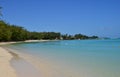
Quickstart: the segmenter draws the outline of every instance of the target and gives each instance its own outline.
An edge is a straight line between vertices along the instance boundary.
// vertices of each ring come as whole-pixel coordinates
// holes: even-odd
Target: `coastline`
[[[69,75],[64,73],[64,71],[63,73],[61,69],[59,72],[59,70],[53,67],[53,65],[52,65],[47,61],[41,58],[41,59],[38,58],[29,54],[24,53],[20,52],[19,52],[16,50],[10,49],[8,48],[7,50],[14,53],[15,51],[15,55],[16,53],[19,57],[18,61],[14,60],[13,60],[12,64],[13,62],[13,67],[15,62],[15,70],[17,70],[17,71],[17,75],[21,77],[57,77],[57,76],[66,77],[71,77]],[[24,72],[28,71],[28,73],[24,73],[24,76],[22,73],[22,76],[21,75],[21,73],[19,74],[18,72],[20,72],[22,72],[20,71]],[[24,70],[22,69],[23,70],[18,70],[20,69],[22,68],[24,68]],[[31,74],[30,71],[30,70],[32,70]],[[22,67],[21,66],[21,62],[22,63]],[[14,59],[16,59],[15,57]],[[21,67],[21,68],[18,68],[20,67]],[[6,47],[5,48],[6,50]],[[17,69],[16,68],[17,66]],[[37,72],[39,73],[36,73]]]
[[[12,42],[0,42],[0,46],[5,45],[18,43],[31,43],[34,42],[32,43],[37,42],[41,42],[54,41],[59,41],[57,40],[24,40],[26,41],[22,41]]]
[[[8,49],[3,45],[5,45],[18,43],[22,43],[37,42],[44,42],[44,40],[40,41],[42,40],[30,40],[32,41],[18,42],[4,42],[0,43],[0,77],[39,77],[37,76],[44,77],[42,76],[41,76],[40,72],[37,68],[36,70],[36,67],[29,62],[27,61],[29,60],[24,59],[24,55],[22,55],[18,53],[13,51],[14,50]],[[23,68],[25,69],[20,69]]]
[[[10,61],[11,61],[13,57],[8,51],[1,47],[0,48],[0,77],[17,77],[16,71],[14,70],[10,63]]]
[[[38,58],[36,57],[25,53],[19,52],[18,53],[19,49],[18,51],[10,48],[6,48],[8,47],[6,45],[10,44],[21,43],[29,43],[40,42],[55,41],[60,41],[58,40],[26,40],[28,41],[16,42],[4,42],[0,43],[1,47],[1,48],[5,49],[8,53],[9,55],[10,53],[12,57],[12,61],[13,61],[13,59],[16,59],[14,55],[16,55],[16,57],[18,56],[22,59],[18,59],[18,61],[15,60],[14,62],[10,62],[9,60],[10,65],[12,63],[13,63],[12,66],[12,70],[13,68],[16,72],[14,73],[18,76],[17,77],[40,77],[38,76],[42,77],[58,77],[56,76],[63,77],[73,77],[72,72],[66,69],[64,72],[61,68],[60,68],[55,65],[50,64],[49,61],[45,60],[46,59]],[[32,70],[30,69],[34,70],[32,72],[28,70]],[[78,77],[77,75],[75,76],[74,74],[74,77]],[[6,76],[1,76],[4,77],[8,77]],[[15,76],[11,76],[9,77],[13,77]],[[25,73],[27,71],[29,72]],[[41,74],[38,74],[39,72]],[[3,44],[3,48],[2,46]],[[37,71],[38,73],[36,73]],[[22,72],[22,76],[21,75]],[[36,74],[37,76],[35,76]]]
[[[59,69],[54,67],[54,66],[47,61],[41,58],[42,59],[40,59],[29,54],[24,53],[20,52],[19,52],[16,50],[9,48],[8,48],[5,46],[3,45],[10,44],[14,44],[13,42],[9,42],[2,45],[4,46],[0,48],[6,49],[5,50],[9,53],[7,54],[11,54],[12,56],[12,60],[10,62],[11,66],[12,64],[12,69],[13,69],[17,72],[14,74],[17,74],[17,77],[40,77],[38,76],[43,77],[54,77],[59,76],[64,77],[68,77],[72,76],[67,73],[61,72],[63,71]],[[56,40],[39,40],[39,42],[52,41],[58,41]],[[34,40],[30,41],[27,43],[31,42],[35,42],[37,41],[32,41]],[[19,43],[21,42],[17,42],[15,43]],[[24,43],[26,42],[22,42],[20,43]],[[26,72],[28,73],[25,73]]]
[[[37,61],[34,60],[33,57],[34,59],[33,55],[32,58],[30,55],[24,54],[17,52],[14,53],[14,50],[10,49],[8,49],[4,46],[6,45],[20,43],[33,43],[40,42],[55,41],[59,41],[57,40],[26,40],[26,41],[10,42],[0,42],[0,77],[39,77],[37,76],[46,77],[52,77],[51,74],[52,73],[48,73],[51,71],[49,65],[45,65],[48,64],[42,61],[42,63],[36,63]],[[24,70],[20,70],[22,69],[18,67],[22,67],[26,69]],[[32,62],[36,62],[35,63],[32,63]],[[26,73],[26,74],[24,73],[25,71]]]
[[[110,47],[113,47],[113,45],[110,45],[113,44],[113,41],[110,42],[109,44],[108,41],[110,41],[110,40],[104,41],[105,40],[97,41],[97,43],[95,44],[92,47],[94,47],[95,46],[96,49],[96,44],[98,48],[99,46],[102,46],[102,47],[100,47],[100,49],[103,48],[103,51],[100,52],[97,52],[98,54],[96,54],[96,52],[94,53],[94,52],[90,52],[90,55],[88,55],[88,53],[86,54],[84,52],[88,52],[88,51],[80,51],[84,53],[80,53],[80,57],[71,56],[71,55],[73,55],[73,53],[72,54],[71,53],[69,54],[70,56],[69,56],[65,54],[65,55],[63,55],[63,58],[61,58],[62,55],[61,54],[57,54],[59,58],[59,55],[60,55],[60,58],[57,59],[57,58],[55,59],[54,58],[51,58],[51,59],[47,59],[47,56],[49,56],[49,54],[46,56],[46,55],[43,54],[42,56],[42,53],[40,53],[40,55],[38,54],[38,56],[37,55],[34,55],[34,53],[31,54],[31,53],[27,53],[27,49],[24,50],[24,48],[28,48],[28,52],[30,51],[30,52],[33,51],[38,51],[34,49],[34,50],[31,49],[31,47],[35,47],[38,48],[39,46],[38,44],[40,44],[41,45],[41,43],[44,43],[44,42],[41,42],[41,43],[25,43],[25,45],[24,45],[24,43],[22,43],[19,45],[19,44],[17,45],[16,44],[15,45],[14,44],[9,46],[9,45],[7,46],[7,45],[3,45],[3,46],[1,46],[3,49],[7,50],[14,57],[12,58],[12,62],[10,61],[10,63],[15,63],[15,66],[19,69],[19,68],[22,69],[20,70],[21,71],[23,72],[24,71],[28,70],[28,69],[31,70],[31,68],[28,68],[26,69],[26,67],[30,66],[29,67],[32,67],[36,69],[33,69],[34,71],[31,71],[33,72],[35,71],[38,70],[38,73],[40,73],[40,75],[37,75],[37,76],[32,76],[32,77],[82,77],[82,76],[89,77],[90,76],[96,77],[97,75],[102,77],[111,77],[114,76],[115,77],[119,76],[119,72],[116,72],[116,71],[119,71],[119,68],[116,67],[119,67],[119,55],[118,56],[119,48],[118,47],[119,46],[119,42],[118,41],[115,41],[116,44],[115,44],[116,46],[115,45],[113,49],[116,49],[117,47],[118,51],[116,51],[115,52],[112,50],[112,51],[110,51],[110,53],[106,53],[104,54],[104,52],[106,52],[106,51],[104,51],[104,50],[108,49],[108,47],[110,48]],[[63,46],[66,46],[66,44],[70,44],[70,46],[73,46],[76,47],[76,45],[73,45],[77,43],[78,44],[77,42],[78,42],[80,43],[83,42],[83,41],[75,41],[74,42],[73,41],[71,43],[74,43],[71,45],[69,41],[64,42],[64,45],[62,41]],[[19,77],[31,77],[31,76],[24,76],[27,73],[23,74],[23,76],[19,76],[19,74],[17,72],[18,72],[14,66],[14,65],[11,64],[14,69],[16,72],[18,77],[19,76]],[[84,43],[82,45],[84,45],[82,47],[86,44],[86,42],[88,43],[88,45],[85,46],[88,46],[88,47],[91,46],[91,44],[89,44],[90,42],[93,42],[93,41],[84,41]],[[41,46],[41,48],[44,48],[45,45],[46,48],[50,46],[48,44],[46,45],[46,44],[43,44],[44,46]],[[20,57],[21,58],[13,61],[13,59],[16,59],[15,57],[16,56],[16,57]],[[27,44],[27,47],[23,47],[23,49],[19,47],[22,47],[20,45],[23,44],[22,46],[25,46]],[[62,61],[65,62],[65,61],[69,61],[67,63],[64,63],[62,64]],[[42,49],[38,49],[41,50],[41,52],[45,52],[45,50],[42,50]],[[79,68],[77,64],[74,65],[74,63],[78,63],[79,64]],[[54,46],[56,45],[56,41],[54,45],[53,42],[51,42]],[[57,60],[62,60],[60,62],[56,63],[57,62]],[[21,66],[19,67],[19,63],[21,65],[21,62],[23,66]],[[116,68],[115,70],[116,70],[116,71],[112,70],[113,68]],[[108,62],[109,64],[113,64],[114,66],[111,65],[108,65]],[[66,59],[64,58],[64,56],[68,56],[68,57],[66,57]],[[76,61],[72,61],[72,60],[75,60],[76,58],[77,62]],[[69,49],[65,51],[71,52],[69,51]],[[75,57],[75,59],[69,59]],[[34,44],[37,44],[37,45],[33,46]],[[112,61],[112,59],[117,61]],[[70,67],[72,65],[73,62],[73,66],[72,67]],[[94,57],[93,54],[96,54]],[[54,55],[50,55],[50,56],[54,56]],[[77,60],[79,58],[80,61]],[[106,48],[106,46],[109,46]],[[58,52],[60,52],[59,49]],[[76,56],[79,56],[75,54]],[[31,72],[28,73],[31,74]],[[103,74],[103,72],[106,72]],[[105,56],[102,55],[104,54]],[[56,61],[55,63],[53,62]],[[103,41],[105,42],[103,43]],[[46,41],[45,43],[47,43]],[[102,44],[100,44],[102,42]],[[28,44],[30,44],[30,46]],[[100,45],[98,45],[99,43]],[[56,48],[55,46],[54,48]],[[85,55],[85,57],[83,55]],[[103,58],[105,59],[103,60]],[[65,59],[64,61],[63,59]],[[109,61],[111,59],[111,61]],[[60,63],[59,65],[58,63]],[[69,64],[71,65],[69,66]],[[86,67],[88,67],[88,69]],[[93,71],[91,72],[91,70]],[[50,42],[47,42],[50,43]],[[91,55],[92,55],[92,58]],[[51,60],[54,60],[54,61]],[[101,61],[98,61],[101,60]],[[33,74],[36,75],[36,74]],[[107,42],[107,44],[106,43]],[[111,56],[111,58],[110,57]]]

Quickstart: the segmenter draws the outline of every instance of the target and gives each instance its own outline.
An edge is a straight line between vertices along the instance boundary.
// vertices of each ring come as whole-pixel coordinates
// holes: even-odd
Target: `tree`
[[[28,31],[26,30],[22,27],[17,26],[15,25],[11,25],[11,29],[12,33],[11,40],[14,41],[23,41],[27,39],[28,37]]]
[[[7,41],[11,40],[11,38],[12,34],[10,28],[9,30],[9,26],[7,26],[7,25],[4,21],[0,21],[0,41]]]
[[[92,39],[98,39],[100,37],[96,36],[92,36],[88,38]]]
[[[89,39],[89,37],[85,35],[80,34],[76,34],[74,35],[75,39]]]

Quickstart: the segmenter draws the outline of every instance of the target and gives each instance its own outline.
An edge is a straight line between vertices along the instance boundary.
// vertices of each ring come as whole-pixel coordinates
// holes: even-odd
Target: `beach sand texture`
[[[0,77],[17,77],[15,70],[12,68],[10,64],[10,60],[11,60],[13,56],[8,52],[4,49],[0,47]]]

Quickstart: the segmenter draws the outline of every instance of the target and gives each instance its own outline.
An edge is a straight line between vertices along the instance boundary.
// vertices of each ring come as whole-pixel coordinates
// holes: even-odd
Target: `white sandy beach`
[[[13,58],[14,60],[14,54],[13,56],[11,51],[10,53],[7,49],[5,49],[2,47],[0,47],[0,77],[39,77],[37,76],[44,77],[42,76],[41,75],[39,71],[38,70],[38,66],[37,68],[33,63],[31,66],[31,61],[30,63],[26,63],[29,62],[29,60],[26,56],[25,58],[25,55],[21,55],[19,56],[25,59],[23,63],[23,60],[17,61],[17,64],[16,61],[14,66],[16,67],[12,67],[10,62]],[[31,42],[40,42],[51,41],[49,40],[27,40],[22,42],[28,43]],[[18,43],[23,43],[21,42],[0,42],[0,46],[11,44]],[[26,69],[26,70],[21,71],[18,69],[22,69],[18,67],[22,67]],[[17,54],[19,54],[18,52]],[[35,68],[33,67],[35,66]]]
[[[33,66],[29,63],[27,63],[27,61],[21,59],[21,60],[14,62],[16,63],[12,63],[13,66],[14,64],[14,67],[11,66],[11,60],[13,62],[13,61],[16,57],[15,58],[16,53],[9,51],[5,48],[1,47],[0,48],[0,77],[39,77],[37,76],[43,77],[39,74],[40,72],[33,67],[35,66]],[[25,40],[27,41],[13,42],[0,42],[0,46],[11,44],[18,43],[27,42],[25,43],[34,42],[43,42],[47,40]],[[26,69],[22,70],[18,70],[20,69],[22,69],[18,67],[22,67]]]
[[[1,47],[0,48],[0,77],[17,77],[15,70],[11,67],[10,63],[10,59],[11,60],[13,56],[11,54]]]
[[[58,76],[67,77],[71,76],[71,75],[63,73],[61,69],[61,71],[59,71],[55,68],[52,67],[52,65],[45,61],[41,59],[38,59],[30,55],[24,54],[17,52],[14,53],[19,54],[20,57],[25,60],[25,62],[21,61],[17,61],[15,64],[15,67],[19,68],[17,69],[12,67],[11,68],[10,61],[11,59],[15,57],[12,55],[11,54],[9,51],[6,51],[8,50],[1,47],[0,48],[0,77],[19,77],[17,76],[24,77],[39,77],[37,76],[44,77],[54,77]],[[50,40],[28,40],[26,41],[24,42],[37,42],[52,41]],[[20,42],[3,42],[1,43],[0,44],[1,45],[3,45],[17,43],[22,43]],[[22,69],[18,67],[23,67],[25,71],[18,70],[20,69]],[[14,52],[14,50],[10,50],[9,48],[9,50]],[[29,70],[26,69],[30,68],[29,69]],[[53,41],[55,41],[54,39]],[[26,63],[27,62],[29,63]],[[35,76],[32,76],[33,75]]]
[[[48,63],[50,62],[48,62],[43,59],[38,59],[38,58],[28,54],[22,53],[20,53],[15,50],[15,51],[11,49],[8,50],[15,52],[15,53],[20,55],[18,56],[23,59],[24,59],[24,63],[22,59],[22,62],[21,60],[17,61],[17,64],[15,61],[15,68],[18,68],[16,69],[18,76],[23,77],[55,77],[59,76],[64,77],[70,77],[68,76],[62,72],[62,71],[63,70],[59,71],[55,68],[51,66],[54,66]],[[18,69],[22,69],[18,67],[23,67],[24,70],[20,70]],[[18,73],[19,71],[20,73],[21,74]],[[65,76],[62,75],[64,74]]]
[[[18,57],[17,53],[12,52],[6,49],[7,48],[0,47],[0,77],[38,77],[38,76],[42,77],[39,71],[35,68],[34,67],[34,66],[29,63],[25,60],[21,58],[19,60],[15,60],[19,58]],[[6,43],[2,42],[4,43],[0,43],[0,45],[12,44],[16,42],[4,42]],[[22,66],[23,69],[21,69]]]
[[[36,42],[40,42],[53,41],[59,41],[57,40],[27,40],[23,41],[13,42],[0,42],[0,45],[12,44],[19,43],[24,43],[22,42],[27,43]]]

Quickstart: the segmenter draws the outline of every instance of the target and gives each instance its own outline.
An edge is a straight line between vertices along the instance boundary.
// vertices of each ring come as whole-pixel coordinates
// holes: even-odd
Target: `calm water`
[[[45,61],[49,62],[52,66],[53,67],[59,72],[61,72],[68,75],[68,76],[69,77],[120,77],[120,40],[73,40],[71,41],[53,41],[49,42],[31,43],[25,43],[9,45],[8,47],[9,47],[18,51],[24,53],[30,54],[38,58],[40,58],[44,60]],[[57,76],[60,77],[67,77],[67,76]]]

